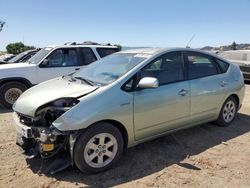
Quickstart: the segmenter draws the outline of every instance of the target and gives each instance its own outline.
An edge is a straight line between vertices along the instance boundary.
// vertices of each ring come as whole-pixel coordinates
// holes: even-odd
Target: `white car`
[[[21,94],[27,89],[32,86],[47,80],[61,76],[70,74],[75,72],[82,67],[91,63],[107,55],[120,51],[116,46],[108,45],[103,45],[69,44],[71,45],[52,46],[46,47],[42,49],[35,55],[26,62],[22,63],[1,65],[0,68],[0,104],[7,108],[11,108],[14,103]]]
[[[220,56],[224,58],[233,63],[238,64],[243,74],[245,82],[246,81],[250,81],[250,50],[232,50],[228,51],[225,51],[218,54]]]

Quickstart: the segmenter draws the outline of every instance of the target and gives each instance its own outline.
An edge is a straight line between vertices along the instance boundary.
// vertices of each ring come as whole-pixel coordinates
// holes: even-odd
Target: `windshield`
[[[27,54],[27,52],[23,52],[19,54],[13,58],[8,61],[9,63],[13,63],[17,62]]]
[[[87,80],[92,83],[96,83],[98,85],[107,85],[111,83],[119,78],[141,62],[147,58],[145,56],[133,53],[117,53],[119,54],[114,54],[106,57],[95,62],[89,65],[72,75],[72,77],[77,78],[81,78]]]
[[[47,48],[44,48],[39,51],[27,61],[32,64],[36,64],[40,63],[40,61],[53,49],[51,48],[45,47]]]

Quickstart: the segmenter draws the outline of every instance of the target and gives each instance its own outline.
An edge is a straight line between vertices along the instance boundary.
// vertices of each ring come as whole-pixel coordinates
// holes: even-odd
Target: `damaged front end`
[[[35,117],[29,117],[17,112],[14,113],[14,119],[17,132],[17,145],[19,145],[28,159],[39,157],[43,159],[50,159],[58,157],[61,158],[53,161],[60,164],[54,164],[55,167],[49,170],[49,173],[54,173],[67,167],[72,164],[71,159],[70,153],[70,148],[71,148],[69,139],[73,137],[77,132],[66,131],[64,132],[60,131],[53,126],[53,122],[59,117],[67,111],[75,106],[80,101],[74,98],[63,98],[49,103],[38,108],[36,112]]]

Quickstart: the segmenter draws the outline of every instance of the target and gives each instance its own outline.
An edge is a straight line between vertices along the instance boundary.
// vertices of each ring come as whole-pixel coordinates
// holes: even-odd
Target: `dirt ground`
[[[41,160],[36,160],[26,161],[24,157],[15,144],[15,131],[12,125],[12,113],[0,109],[0,187],[105,187],[115,186],[120,187],[223,187],[250,187],[250,89],[250,85],[246,85],[246,95],[243,106],[239,112],[232,126],[228,127],[218,127],[212,124],[206,124],[178,132],[152,141],[141,144],[133,148],[126,150],[120,162],[112,169],[103,173],[92,175],[80,173],[77,169],[69,168],[52,176],[40,174]]]

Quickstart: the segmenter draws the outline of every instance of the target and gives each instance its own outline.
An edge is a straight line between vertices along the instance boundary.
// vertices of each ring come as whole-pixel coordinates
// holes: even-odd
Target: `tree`
[[[237,50],[237,44],[234,42],[236,41],[234,41],[231,46],[232,51],[233,50]]]
[[[6,49],[8,53],[13,54],[18,54],[22,52],[30,49],[34,49],[36,47],[32,46],[27,46],[25,45],[21,42],[17,42],[15,43],[11,43],[6,46]]]

